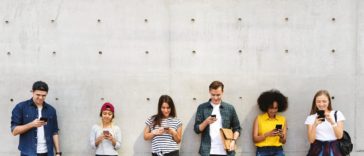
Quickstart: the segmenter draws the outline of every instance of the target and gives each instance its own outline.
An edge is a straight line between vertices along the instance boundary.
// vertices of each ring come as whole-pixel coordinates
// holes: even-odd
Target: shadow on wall
[[[196,156],[200,155],[198,153],[201,139],[201,135],[200,134],[196,134],[193,129],[194,129],[194,125],[196,113],[190,119],[185,128],[183,133],[182,140],[180,147],[180,155],[183,156]]]
[[[252,106],[251,109],[248,114],[247,113],[244,117],[241,121],[242,133],[240,137],[237,142],[238,146],[238,151],[236,152],[243,153],[254,153],[255,155],[255,151],[256,151],[254,143],[252,139],[252,131],[254,121],[257,115],[261,113],[261,112],[256,104],[253,108]],[[246,155],[248,154],[243,154]]]
[[[151,155],[151,141],[148,141],[144,140],[144,131],[142,131],[138,137],[134,144],[133,151],[133,156],[147,156]]]

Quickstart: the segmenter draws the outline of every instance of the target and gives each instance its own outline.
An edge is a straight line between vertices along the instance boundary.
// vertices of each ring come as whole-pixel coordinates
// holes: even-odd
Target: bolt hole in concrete
[[[101,55],[104,53],[101,51],[97,52]]]
[[[7,55],[11,55],[11,54],[10,50],[8,53],[7,51]]]
[[[149,51],[145,51],[145,54],[149,54]]]
[[[331,52],[334,53],[336,52],[335,49],[332,49]]]
[[[11,98],[10,101],[13,102],[15,100]]]

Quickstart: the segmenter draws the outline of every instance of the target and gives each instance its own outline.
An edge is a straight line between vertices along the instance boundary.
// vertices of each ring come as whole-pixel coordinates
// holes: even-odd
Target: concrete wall
[[[255,149],[251,141],[252,121],[259,112],[255,102],[261,92],[273,88],[281,90],[289,99],[290,104],[287,112],[283,113],[288,119],[288,139],[285,149],[287,155],[304,156],[309,148],[304,121],[309,112],[314,93],[319,89],[328,89],[334,98],[333,107],[343,112],[346,118],[345,127],[351,134],[354,144],[354,156],[364,155],[364,123],[359,119],[363,118],[364,84],[364,2],[360,0],[186,0],[76,0],[0,0],[0,124],[0,156],[12,156],[20,154],[17,149],[18,137],[13,137],[10,132],[10,121],[11,111],[17,103],[31,97],[30,89],[33,82],[39,80],[48,82],[50,89],[47,99],[58,111],[62,150],[66,156],[94,155],[88,143],[88,136],[92,125],[99,122],[98,112],[103,102],[110,101],[116,105],[116,124],[122,128],[123,140],[120,156],[139,156],[150,155],[151,143],[143,140],[144,121],[156,112],[157,100],[161,94],[170,94],[175,101],[179,118],[182,120],[184,133],[181,145],[181,155],[186,156],[197,155],[200,136],[193,132],[194,115],[198,104],[208,100],[208,86],[212,80],[221,80],[226,85],[224,100],[233,104],[237,110],[243,128],[242,135],[238,141],[238,156],[253,156]]]

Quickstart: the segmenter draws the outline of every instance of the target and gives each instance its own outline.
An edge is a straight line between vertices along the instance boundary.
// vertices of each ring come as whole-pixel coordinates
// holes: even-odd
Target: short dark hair
[[[214,90],[219,88],[220,86],[223,92],[224,86],[224,84],[222,82],[218,81],[213,81],[209,86],[209,90],[215,89]]]
[[[45,82],[41,81],[36,81],[33,85],[32,87],[32,91],[34,91],[38,90],[48,92],[49,89],[47,84]]]
[[[267,112],[269,108],[271,108],[274,102],[277,102],[278,106],[278,112],[283,112],[287,109],[288,105],[288,101],[287,97],[282,94],[279,90],[271,89],[273,90],[266,91],[262,93],[261,94],[257,100],[259,108],[262,112]]]

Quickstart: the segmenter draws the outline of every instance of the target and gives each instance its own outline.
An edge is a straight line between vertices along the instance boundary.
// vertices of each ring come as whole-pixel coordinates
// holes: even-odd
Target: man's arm
[[[15,106],[16,107],[12,110],[11,123],[11,131],[14,136],[19,135],[25,133],[31,129],[34,128],[43,126],[46,123],[43,121],[41,121],[38,119],[33,120],[33,121],[26,124],[24,124],[24,120],[22,115],[23,110],[23,106],[22,108],[19,104]]]
[[[28,123],[29,124],[15,126],[15,127],[12,131],[12,133],[14,136],[25,133],[26,132],[33,128],[40,127],[46,124],[45,123],[45,122],[38,119],[33,120],[32,122]]]
[[[204,131],[208,125],[215,122],[216,120],[216,118],[210,116],[205,119],[203,117],[203,112],[202,108],[203,109],[201,106],[203,105],[200,105],[197,110],[196,115],[194,129],[195,133],[199,134],[200,133]]]
[[[233,140],[230,145],[230,149],[228,150],[233,151],[235,150],[235,148],[236,141],[240,135],[241,128],[240,125],[240,123],[236,112],[233,106],[231,112],[233,116],[232,117],[231,126],[234,133],[233,138]]]
[[[239,119],[235,110],[233,106],[231,112],[232,113],[232,117],[231,126],[234,133],[234,137],[235,136],[235,132],[239,132],[236,134],[240,134],[241,130],[241,128],[240,124]],[[236,136],[239,137],[239,136],[240,135]],[[233,138],[236,139],[238,138]]]
[[[59,137],[58,133],[56,134],[54,134],[53,137],[54,146],[56,153],[61,152],[60,150]]]

